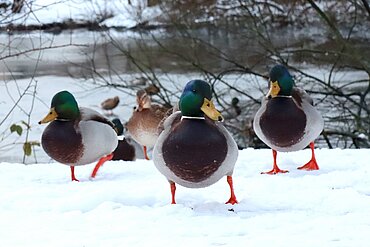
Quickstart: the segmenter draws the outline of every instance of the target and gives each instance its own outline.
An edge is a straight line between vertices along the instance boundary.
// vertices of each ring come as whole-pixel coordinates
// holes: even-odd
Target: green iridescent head
[[[51,103],[51,107],[49,112],[47,116],[42,120],[38,123],[45,123],[50,122],[56,119],[63,120],[73,120],[78,118],[80,113],[78,105],[74,97],[70,92],[66,91],[61,91],[54,95],[54,96]]]
[[[124,127],[121,121],[119,120],[121,119],[116,118],[112,120],[113,125],[114,123],[114,128],[117,133],[118,137],[119,136],[123,134]]]
[[[267,96],[275,97],[278,96],[290,96],[294,85],[294,81],[292,77],[284,65],[275,65],[270,71],[269,76],[270,84],[270,88],[269,92]]]
[[[187,83],[180,98],[179,106],[183,116],[196,117],[202,117],[207,116],[213,120],[218,121],[222,121],[223,119],[220,113],[216,110],[214,105],[211,100],[212,96],[211,86],[206,82],[202,80],[192,80]]]

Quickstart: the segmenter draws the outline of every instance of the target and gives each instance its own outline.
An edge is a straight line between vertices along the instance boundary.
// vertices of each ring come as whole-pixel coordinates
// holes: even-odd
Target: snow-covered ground
[[[293,153],[278,154],[278,161],[282,169],[289,169],[290,173],[272,176],[259,173],[271,168],[272,157],[270,150],[259,150],[247,149],[240,152],[234,172],[234,183],[236,195],[240,203],[234,206],[223,204],[230,197],[226,177],[214,185],[203,189],[189,189],[178,186],[177,193],[177,205],[170,205],[170,188],[166,180],[156,169],[151,161],[139,160],[132,162],[115,161],[106,163],[101,169],[95,179],[88,179],[94,165],[89,165],[76,168],[76,175],[81,182],[70,182],[69,167],[57,163],[26,165],[4,162],[0,163],[0,232],[1,246],[152,246],[279,246],[283,247],[310,246],[340,247],[349,246],[364,247],[369,245],[368,238],[370,230],[370,150],[317,150],[317,157],[321,170],[313,172],[301,171],[294,169],[309,160],[310,153],[308,149]]]

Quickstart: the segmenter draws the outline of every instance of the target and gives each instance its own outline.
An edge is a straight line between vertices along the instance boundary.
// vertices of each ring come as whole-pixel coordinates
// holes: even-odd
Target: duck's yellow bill
[[[39,120],[39,124],[47,123],[52,121],[56,119],[58,116],[58,115],[55,110],[55,108],[51,108],[48,114],[40,121]]]
[[[212,101],[207,99],[208,98],[204,98],[204,102],[201,108],[202,111],[211,119],[215,121],[223,121],[224,119],[221,114],[221,113],[217,111]]]
[[[280,90],[280,86],[279,86],[277,81],[273,82],[271,80],[270,84],[270,88],[269,91],[266,96],[267,97],[271,96],[273,98],[277,96],[279,94]]]

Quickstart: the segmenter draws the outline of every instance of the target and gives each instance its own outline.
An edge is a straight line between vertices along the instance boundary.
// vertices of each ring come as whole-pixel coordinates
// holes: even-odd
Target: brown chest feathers
[[[228,150],[226,138],[223,135],[210,120],[192,120],[184,119],[173,127],[171,135],[164,141],[162,149],[163,157],[167,167],[177,176],[185,181],[194,182],[199,182],[204,180],[211,176],[221,165],[225,159]]]
[[[76,121],[59,121],[57,120],[50,123],[46,128],[43,133],[42,138],[42,146],[45,151],[50,157],[59,162],[65,164],[74,164],[79,161],[83,154],[84,148],[82,144],[82,138],[80,133],[76,132],[75,127]]]
[[[299,142],[301,139],[303,137],[306,125],[306,117],[304,113],[301,109],[297,107],[293,100],[290,98],[286,98],[281,97],[277,98],[270,99],[266,106],[266,111],[261,115],[260,122],[260,126],[263,133],[270,142],[275,145],[281,147],[285,147],[293,145]]]

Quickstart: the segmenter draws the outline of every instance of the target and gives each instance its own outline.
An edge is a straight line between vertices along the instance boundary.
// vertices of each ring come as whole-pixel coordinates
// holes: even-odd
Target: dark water
[[[336,43],[321,28],[315,27],[300,29],[294,29],[290,27],[275,29],[268,31],[255,31],[239,26],[225,26],[219,27],[213,26],[203,27],[191,30],[181,29],[161,29],[146,31],[120,31],[112,30],[100,32],[92,32],[84,30],[65,31],[56,35],[44,32],[0,34],[0,71],[4,79],[29,77],[33,75],[51,75],[81,77],[90,77],[93,71],[103,74],[112,73],[112,70],[115,74],[137,72],[144,70],[153,69],[164,72],[170,72],[183,73],[196,71],[200,65],[204,70],[217,71],[245,66],[256,68],[263,68],[272,63],[274,58],[271,54],[275,47],[282,51],[288,51],[294,49],[321,49],[334,50]],[[314,56],[303,52],[281,54],[296,63],[331,63],[333,58],[324,54]],[[369,44],[366,39],[359,36],[354,45],[366,53],[370,53]]]

